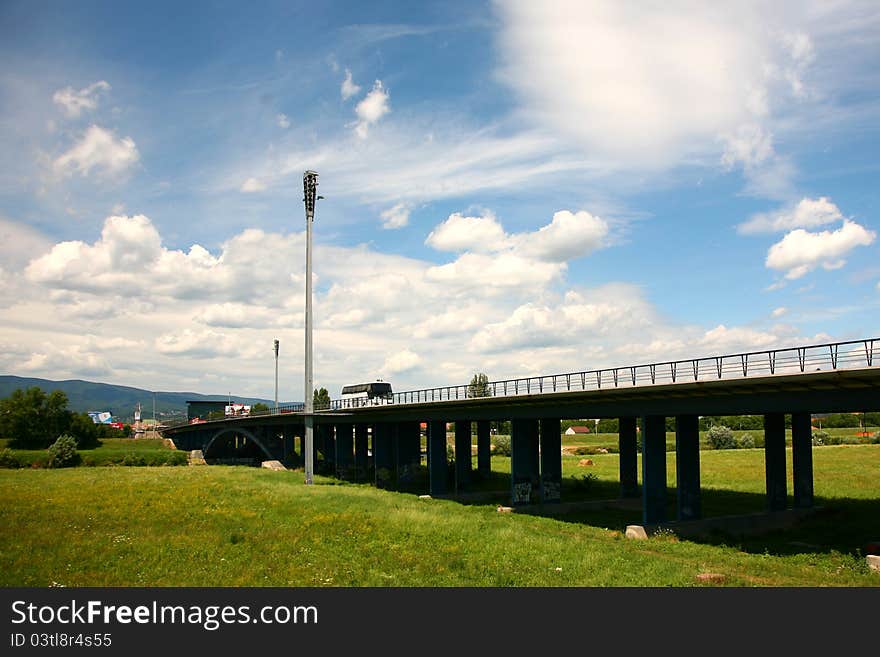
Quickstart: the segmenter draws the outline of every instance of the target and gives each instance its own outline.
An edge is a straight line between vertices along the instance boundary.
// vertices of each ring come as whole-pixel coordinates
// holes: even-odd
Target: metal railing
[[[394,393],[391,397],[378,400],[366,400],[362,406],[430,403],[491,397],[510,397],[548,393],[589,391],[676,383],[741,379],[759,376],[802,373],[824,370],[854,369],[875,366],[875,347],[880,338],[759,351],[674,361],[669,361],[639,365],[494,381],[483,384],[468,384],[438,387]],[[332,400],[326,410],[349,410],[352,400]]]
[[[875,366],[875,350],[880,338],[776,349],[621,367],[494,381],[476,385],[470,384],[429,388],[395,393],[386,397],[370,399],[336,399],[327,404],[315,405],[315,410],[346,411],[385,405],[432,403],[492,397],[513,397],[525,395],[627,388],[662,384],[741,379],[761,376],[805,373],[820,370],[856,369]],[[295,403],[250,413],[250,416],[268,416],[302,412],[305,404]]]

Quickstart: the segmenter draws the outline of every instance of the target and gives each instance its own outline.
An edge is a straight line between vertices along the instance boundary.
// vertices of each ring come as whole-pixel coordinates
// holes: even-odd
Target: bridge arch
[[[254,433],[247,429],[240,427],[227,427],[221,429],[210,438],[203,448],[203,453],[207,459],[211,448],[218,439],[228,434],[240,434],[251,440],[266,456],[268,460],[273,460],[277,457],[271,453],[263,443]]]

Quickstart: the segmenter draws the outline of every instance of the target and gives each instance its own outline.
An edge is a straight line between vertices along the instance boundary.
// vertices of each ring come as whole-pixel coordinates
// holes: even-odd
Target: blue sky
[[[273,338],[281,341],[281,398],[301,399],[304,249],[303,170],[318,170],[321,194],[315,227],[315,381],[337,394],[342,385],[383,377],[399,390],[467,381],[476,370],[500,378],[878,335],[880,272],[877,258],[880,122],[880,12],[872,2],[677,3],[555,2],[215,3],[5,2],[0,7],[0,347],[0,371],[17,375],[97,380],[156,389],[273,396]]]

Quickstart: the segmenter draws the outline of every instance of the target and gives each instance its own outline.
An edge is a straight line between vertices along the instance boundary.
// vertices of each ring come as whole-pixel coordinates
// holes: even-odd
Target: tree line
[[[56,390],[47,393],[37,386],[25,389],[17,389],[7,397],[0,400],[0,437],[8,440],[9,447],[20,449],[45,449],[54,443],[58,437],[65,434],[74,437],[78,449],[88,449],[98,446],[102,438],[131,436],[131,428],[128,424],[123,431],[107,425],[95,424],[87,413],[77,413],[68,409],[68,399],[64,391]]]

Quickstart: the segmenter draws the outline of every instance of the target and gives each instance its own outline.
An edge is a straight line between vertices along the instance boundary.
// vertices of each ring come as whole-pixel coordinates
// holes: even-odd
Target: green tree
[[[473,398],[490,396],[489,383],[488,376],[484,373],[475,373],[467,389],[467,397]]]
[[[251,405],[251,414],[255,414],[269,412],[270,408],[266,403],[258,402]]]
[[[25,390],[17,389],[7,398],[0,400],[0,437],[9,439],[11,447],[38,449],[47,448],[63,432],[67,429],[71,415],[67,409],[68,399],[62,391],[56,390],[48,394],[38,387],[34,386]]]
[[[319,389],[316,388],[313,392],[313,397],[314,409],[316,410],[329,408],[331,399],[328,390],[322,387]]]
[[[87,413],[70,413],[66,433],[75,439],[78,449],[86,449],[95,447],[99,445],[101,436],[110,437],[109,435],[105,435],[105,431],[114,429],[106,425],[97,425]]]

